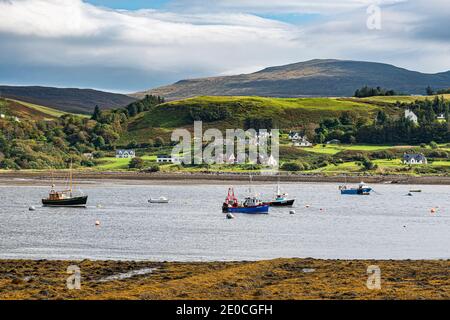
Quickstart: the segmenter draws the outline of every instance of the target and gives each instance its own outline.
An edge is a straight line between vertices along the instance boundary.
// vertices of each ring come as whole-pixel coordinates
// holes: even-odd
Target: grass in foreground
[[[251,262],[211,262],[199,263],[103,261],[90,261],[0,260],[0,299],[190,299],[385,299],[450,299],[450,278],[448,272],[450,268],[450,260],[417,261],[405,260],[399,261],[286,259]],[[81,268],[81,290],[70,290],[66,289],[67,267],[75,264]],[[367,269],[369,265],[378,265],[381,270],[381,290],[369,290],[366,285],[368,276]],[[123,280],[99,281],[107,277],[145,268],[156,268],[149,274],[136,276]]]

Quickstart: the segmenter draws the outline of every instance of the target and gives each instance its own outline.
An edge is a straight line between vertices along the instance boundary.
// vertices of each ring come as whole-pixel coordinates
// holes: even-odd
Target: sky
[[[287,64],[319,58],[326,58],[382,62],[413,70],[429,73],[450,71],[450,1],[446,0],[253,0],[141,0],[135,1],[113,0],[0,0],[0,84],[92,88],[117,92],[130,93],[169,84],[184,79],[255,72],[266,67]]]

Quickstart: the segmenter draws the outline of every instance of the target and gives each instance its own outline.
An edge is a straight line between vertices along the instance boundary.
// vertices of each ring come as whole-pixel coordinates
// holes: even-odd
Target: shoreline
[[[249,173],[157,173],[148,173],[129,171],[75,171],[74,174],[78,183],[85,183],[89,180],[102,181],[133,181],[137,183],[143,183],[148,181],[157,182],[163,184],[219,184],[230,181],[244,184],[248,182]],[[362,181],[373,184],[381,183],[384,184],[399,184],[446,185],[450,185],[450,176],[431,176],[381,175],[342,175],[328,176],[315,174],[315,175],[286,174],[276,175],[265,175],[255,174],[252,181],[256,183],[277,182],[279,178],[281,182],[301,182],[350,183],[358,183]],[[0,172],[0,184],[7,184],[13,181],[16,183],[31,183],[35,181],[48,182],[52,180],[52,175],[54,180],[65,180],[67,177],[67,171],[47,171],[6,171]]]
[[[450,278],[447,273],[450,268],[450,260],[324,260],[308,258],[280,258],[271,260],[222,262],[174,262],[94,260],[71,261],[53,260],[0,260],[0,299],[30,299],[35,300],[78,299],[105,300],[109,299],[160,300],[247,299],[251,300],[320,299],[360,299],[364,300],[379,299],[450,299]],[[81,290],[69,290],[66,286],[69,266],[75,266],[79,268],[81,276]],[[368,267],[376,265],[381,271],[381,289],[375,290],[367,288]]]

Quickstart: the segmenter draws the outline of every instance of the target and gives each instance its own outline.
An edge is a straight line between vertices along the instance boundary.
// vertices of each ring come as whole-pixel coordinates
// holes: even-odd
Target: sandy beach
[[[251,262],[199,262],[185,263],[169,262],[93,261],[0,260],[0,299],[143,299],[160,300],[183,299],[355,299],[450,299],[450,260],[419,261],[409,260],[331,260],[297,259],[270,260]],[[374,265],[381,269],[381,289],[367,288],[367,268]],[[69,290],[66,285],[68,276],[67,268],[72,265],[79,267],[81,277],[79,290]]]

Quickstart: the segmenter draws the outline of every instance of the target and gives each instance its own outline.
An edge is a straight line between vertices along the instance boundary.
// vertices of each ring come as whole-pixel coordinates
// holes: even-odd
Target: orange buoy
[[[98,226],[100,225],[100,221],[96,220],[98,221],[95,221],[95,225]]]
[[[431,208],[430,212],[433,213],[437,212],[436,211],[436,209],[435,208]]]

